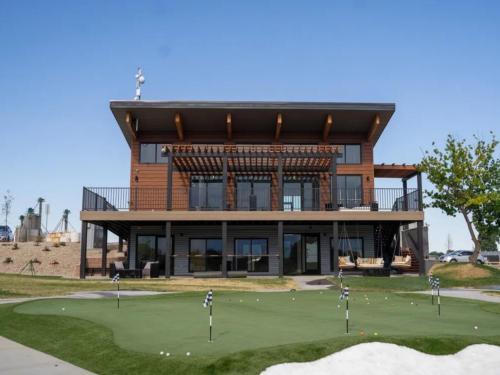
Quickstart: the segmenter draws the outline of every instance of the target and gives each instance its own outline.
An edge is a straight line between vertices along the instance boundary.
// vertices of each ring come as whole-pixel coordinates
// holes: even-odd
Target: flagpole
[[[435,288],[431,287],[431,302],[433,306],[434,304],[434,289]]]
[[[438,282],[437,292],[438,306],[438,316],[440,316],[440,309],[441,311],[440,306],[440,286]]]
[[[209,326],[209,342],[212,342],[212,301],[210,301],[210,309]]]
[[[349,334],[349,295],[347,295],[346,298],[346,334]]]
[[[117,307],[119,310],[120,306],[120,284],[118,280],[117,287]]]

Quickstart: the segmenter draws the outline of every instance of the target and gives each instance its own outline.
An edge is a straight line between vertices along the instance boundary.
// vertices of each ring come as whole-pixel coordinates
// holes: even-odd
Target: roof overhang
[[[414,176],[418,173],[417,165],[409,165],[401,164],[403,165],[391,164],[388,165],[384,164],[375,164],[374,167],[374,178],[397,178],[408,179]]]
[[[226,134],[230,122],[231,135],[237,144],[238,134],[269,134],[269,141],[275,140],[277,119],[282,127],[281,134],[291,133],[300,134],[314,134],[320,142],[325,135],[325,123],[328,123],[328,132],[333,138],[337,134],[351,134],[359,137],[360,133],[375,144],[395,111],[395,103],[345,103],[323,102],[269,102],[175,101],[110,101],[110,108],[129,145],[137,134],[169,134],[177,136],[181,130],[183,135],[215,133]],[[182,120],[182,130],[178,126]]]

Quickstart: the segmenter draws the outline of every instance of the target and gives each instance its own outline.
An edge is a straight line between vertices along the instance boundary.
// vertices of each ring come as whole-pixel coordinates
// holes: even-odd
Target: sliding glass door
[[[285,234],[283,250],[284,254],[283,262],[284,268],[283,270],[285,274],[315,274],[320,272],[319,236],[314,234]]]
[[[190,206],[190,210],[222,210],[223,185],[221,176],[192,176],[191,179],[189,196]]]
[[[271,206],[271,180],[270,176],[238,176],[236,184],[236,208],[239,210],[270,210]]]
[[[313,176],[285,176],[283,186],[283,205],[284,211],[304,211],[319,210],[319,185],[317,177]]]
[[[337,175],[337,200],[340,207],[352,208],[361,206],[363,201],[362,192],[362,185],[361,176],[357,175]]]

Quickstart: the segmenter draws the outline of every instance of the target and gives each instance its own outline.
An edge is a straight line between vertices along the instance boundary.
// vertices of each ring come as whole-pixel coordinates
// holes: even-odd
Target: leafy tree
[[[494,238],[491,238],[485,237],[480,234],[479,234],[478,238],[480,242],[482,250],[487,251],[498,251],[498,247],[497,242]]]
[[[3,215],[4,213],[5,217],[5,226],[9,225],[8,224],[8,217],[11,211],[12,203],[13,199],[15,198],[11,195],[9,190],[7,190],[3,197],[3,201],[1,205],[1,210]]]
[[[495,150],[498,142],[492,132],[490,142],[475,137],[475,145],[467,144],[465,140],[460,140],[448,135],[444,151],[437,148],[434,143],[432,151],[426,151],[419,168],[423,172],[427,174],[428,179],[434,186],[433,190],[426,191],[426,195],[432,200],[429,206],[442,209],[447,215],[455,217],[457,214],[461,214],[465,220],[474,245],[474,251],[469,261],[475,262],[481,249],[481,243],[486,240],[498,242],[500,235],[500,161],[495,155]]]

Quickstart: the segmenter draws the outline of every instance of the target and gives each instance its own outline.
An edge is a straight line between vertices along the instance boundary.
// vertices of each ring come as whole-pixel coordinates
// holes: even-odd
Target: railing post
[[[167,175],[167,210],[172,210],[172,197],[173,191],[172,193],[173,185],[173,150],[168,153]]]
[[[223,189],[222,204],[222,209],[225,210],[227,209],[227,188],[228,160],[227,155],[223,156],[223,184],[222,191]]]
[[[417,177],[418,195],[418,209],[419,211],[423,211],[423,200],[422,181],[422,177],[421,172],[417,172]]]
[[[278,247],[279,267],[279,276],[283,276],[284,272],[284,261],[283,256],[284,258],[283,243],[283,221],[279,221],[278,223],[277,232]]]

